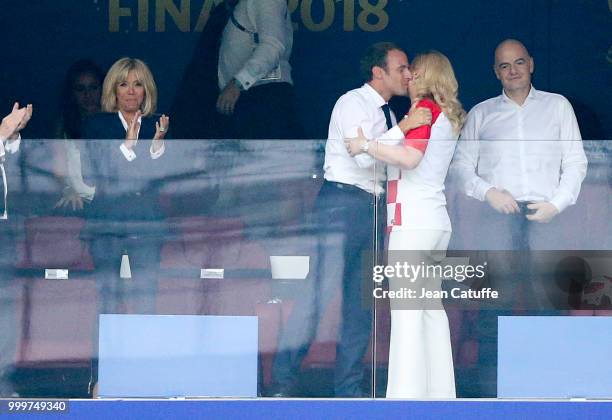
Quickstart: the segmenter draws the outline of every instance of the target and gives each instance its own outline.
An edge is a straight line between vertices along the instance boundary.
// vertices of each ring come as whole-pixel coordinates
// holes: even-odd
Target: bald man
[[[486,251],[519,251],[565,249],[562,238],[564,219],[557,215],[576,202],[588,166],[575,114],[569,102],[562,95],[536,90],[531,83],[535,64],[527,49],[519,40],[507,39],[496,47],[493,70],[503,89],[501,94],[476,105],[469,113],[459,141],[453,163],[453,171],[467,195],[484,202],[468,248]],[[489,286],[498,291],[501,299],[491,303],[491,308],[501,311],[484,311],[479,327],[481,338],[481,364],[491,364],[491,377],[480,380],[492,386],[482,394],[494,396],[497,332],[497,315],[511,314],[510,310],[520,307],[530,309],[545,308],[544,300],[535,294],[532,284],[543,280],[548,268],[542,267],[533,254],[511,252],[486,252]]]
[[[516,40],[508,39],[499,44],[495,51],[494,73],[504,88],[501,95],[478,104],[470,111],[463,129],[455,158],[455,166],[467,195],[487,203],[499,214],[512,215],[523,213],[528,221],[539,223],[547,223],[566,208],[576,202],[582,182],[586,174],[587,162],[581,140],[581,136],[574,112],[569,102],[561,95],[536,90],[530,82],[534,69],[534,61],[523,44]],[[484,144],[479,140],[496,141]]]

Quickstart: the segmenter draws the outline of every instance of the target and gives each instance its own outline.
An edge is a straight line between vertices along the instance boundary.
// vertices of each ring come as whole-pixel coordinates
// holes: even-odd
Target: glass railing
[[[396,245],[389,253],[384,200],[348,184],[323,182],[324,140],[229,141],[225,140],[166,140],[164,155],[153,160],[145,141],[138,145],[137,158],[130,162],[121,154],[119,141],[23,140],[19,153],[5,157],[8,219],[0,221],[0,371],[1,396],[40,397],[386,397],[390,351],[402,339],[414,350],[419,344],[401,332],[390,341],[392,313],[445,313],[448,326],[435,339],[450,339],[449,356],[432,350],[433,365],[450,364],[458,397],[494,397],[498,395],[497,316],[609,314],[612,285],[610,266],[611,173],[612,143],[608,141],[583,142],[589,166],[577,201],[546,224],[530,223],[506,234],[486,203],[467,196],[451,166],[444,193],[453,234],[447,234],[448,252],[427,254],[418,246],[409,252]],[[434,287],[416,282],[389,284],[386,268],[406,262],[412,267],[431,268]],[[397,388],[411,370],[395,349]],[[389,299],[390,293],[416,287],[426,297]],[[499,245],[526,239],[534,241],[531,247]],[[409,361],[419,369],[427,369],[421,358]],[[375,180],[379,164],[365,171]],[[546,167],[533,172],[543,178]]]
[[[429,147],[420,165],[427,165],[402,174],[405,190],[401,200],[409,206],[401,214],[419,221],[408,220],[406,229],[394,225],[388,244],[387,265],[372,275],[379,299],[377,342],[389,347],[377,353],[380,378],[376,394],[403,398],[504,397],[610,398],[612,390],[605,380],[610,370],[593,349],[608,341],[612,318],[612,232],[608,221],[612,216],[612,143],[608,141],[583,141],[587,162],[586,171],[579,152],[574,151],[579,142],[539,141],[473,141],[461,140],[446,178],[444,195],[452,232],[448,238],[448,226],[438,210],[444,203],[433,196],[437,184],[429,182],[433,163],[426,160]],[[466,150],[478,151],[471,163],[489,175],[484,178],[494,185],[508,185],[516,199],[508,208],[493,208],[466,172]],[[573,200],[565,192],[577,193],[579,186],[580,192],[575,203],[545,222],[531,220],[547,190],[565,206]],[[566,351],[579,353],[600,365],[596,368],[567,355]],[[544,346],[536,339],[559,329],[563,332],[548,338]],[[525,332],[519,328],[523,322],[532,327]],[[571,316],[609,316],[588,319]],[[529,188],[542,193],[529,196]],[[420,204],[431,212],[424,215]],[[585,340],[586,335],[599,338]]]

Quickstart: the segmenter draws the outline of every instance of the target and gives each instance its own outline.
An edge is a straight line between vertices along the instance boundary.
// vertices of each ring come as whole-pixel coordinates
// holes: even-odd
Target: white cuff
[[[5,150],[12,154],[18,152],[20,146],[21,138],[20,133],[17,138],[18,139],[10,140],[5,140],[5,147],[4,145]]]
[[[549,202],[556,207],[559,212],[560,213],[564,211],[568,206],[572,204],[572,198],[568,196],[569,195],[561,191],[558,191],[552,198]]]
[[[476,178],[474,182],[475,183],[472,196],[480,201],[485,201],[486,194],[490,189],[495,187],[493,185],[488,183],[480,178]]]
[[[151,144],[150,151],[150,155],[152,159],[157,159],[163,155],[165,151],[165,141],[162,140],[162,144],[160,148],[155,152],[153,150],[153,143]]]
[[[124,143],[123,142],[120,146],[120,149],[126,160],[130,162],[136,159],[136,155],[134,151],[130,150],[126,147]]]
[[[257,81],[255,78],[250,75],[246,69],[243,69],[233,77],[239,81],[242,86],[244,90],[247,90],[253,86]]]

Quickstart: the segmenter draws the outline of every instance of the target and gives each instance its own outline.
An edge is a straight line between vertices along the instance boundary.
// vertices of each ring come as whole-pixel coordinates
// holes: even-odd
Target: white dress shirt
[[[10,152],[8,153],[13,154],[18,151],[20,147],[21,139],[20,134],[17,139],[13,140],[11,140],[1,139],[0,144],[0,158],[3,158],[5,156],[5,152]]]
[[[289,61],[292,49],[293,37],[293,28],[286,0],[242,0],[235,7],[233,13],[236,20],[247,32],[238,28],[230,19],[223,32],[219,55],[218,74],[219,88],[223,89],[232,78],[237,79],[246,90],[253,86],[273,82],[285,82],[292,83],[291,68]],[[255,32],[259,39],[259,43],[255,42]]]
[[[124,143],[121,143],[120,148],[122,153],[127,160],[131,162],[137,157],[134,151],[127,148]],[[162,146],[156,151],[153,150],[153,145],[151,145],[150,150],[150,155],[152,159],[157,159],[163,155],[165,151],[165,144],[166,143],[162,142]],[[118,115],[123,126],[127,133],[129,124],[127,122],[120,111],[117,111]],[[140,130],[140,125],[142,122],[142,117],[139,117],[138,124],[139,122],[139,128],[136,134],[136,141],[138,141],[139,134]]]
[[[458,176],[467,195],[483,201],[488,190],[493,187],[506,190],[518,201],[547,201],[553,204],[560,212],[577,201],[582,181],[586,175],[587,163],[576,118],[570,103],[561,95],[536,90],[533,86],[523,105],[518,105],[503,92],[500,96],[485,101],[475,106],[469,113],[461,134],[453,164],[453,172]]]
[[[81,159],[79,147],[77,145],[74,140],[65,138],[66,164],[67,172],[66,181],[67,187],[68,187],[75,192],[82,198],[89,201],[93,200],[95,193],[95,187],[89,186],[83,181]]]
[[[368,192],[378,194],[384,191],[382,184],[386,180],[385,171],[385,165],[364,153],[351,157],[347,151],[343,139],[357,137],[359,128],[362,128],[367,139],[376,139],[386,144],[398,144],[403,140],[404,136],[401,130],[396,124],[395,116],[391,110],[391,119],[394,126],[388,131],[385,116],[381,106],[387,103],[367,82],[362,87],[349,91],[339,98],[333,109],[329,126],[328,137],[326,145],[324,169],[326,180],[354,185]]]
[[[446,176],[455,150],[458,134],[454,132],[452,125],[443,112],[438,117],[431,127],[431,133],[425,153],[417,167],[410,170],[402,169],[388,165],[388,180],[398,180],[396,202],[388,204],[387,209],[388,225],[394,231],[410,229],[426,229],[452,231],[451,224],[446,208],[446,199],[444,193]],[[401,203],[401,222],[394,220],[397,203]]]
[[[2,196],[0,198],[3,202],[3,210],[0,214],[0,220],[6,220],[8,217],[7,207],[8,189],[8,183],[4,166],[5,153],[15,154],[19,150],[21,139],[20,134],[17,139],[13,140],[0,139],[0,175],[2,179]]]

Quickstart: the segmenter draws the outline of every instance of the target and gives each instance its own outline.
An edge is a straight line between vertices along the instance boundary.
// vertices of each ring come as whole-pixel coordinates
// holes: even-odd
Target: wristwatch
[[[370,142],[370,140],[367,140],[361,145],[360,150],[364,153],[368,153]]]

